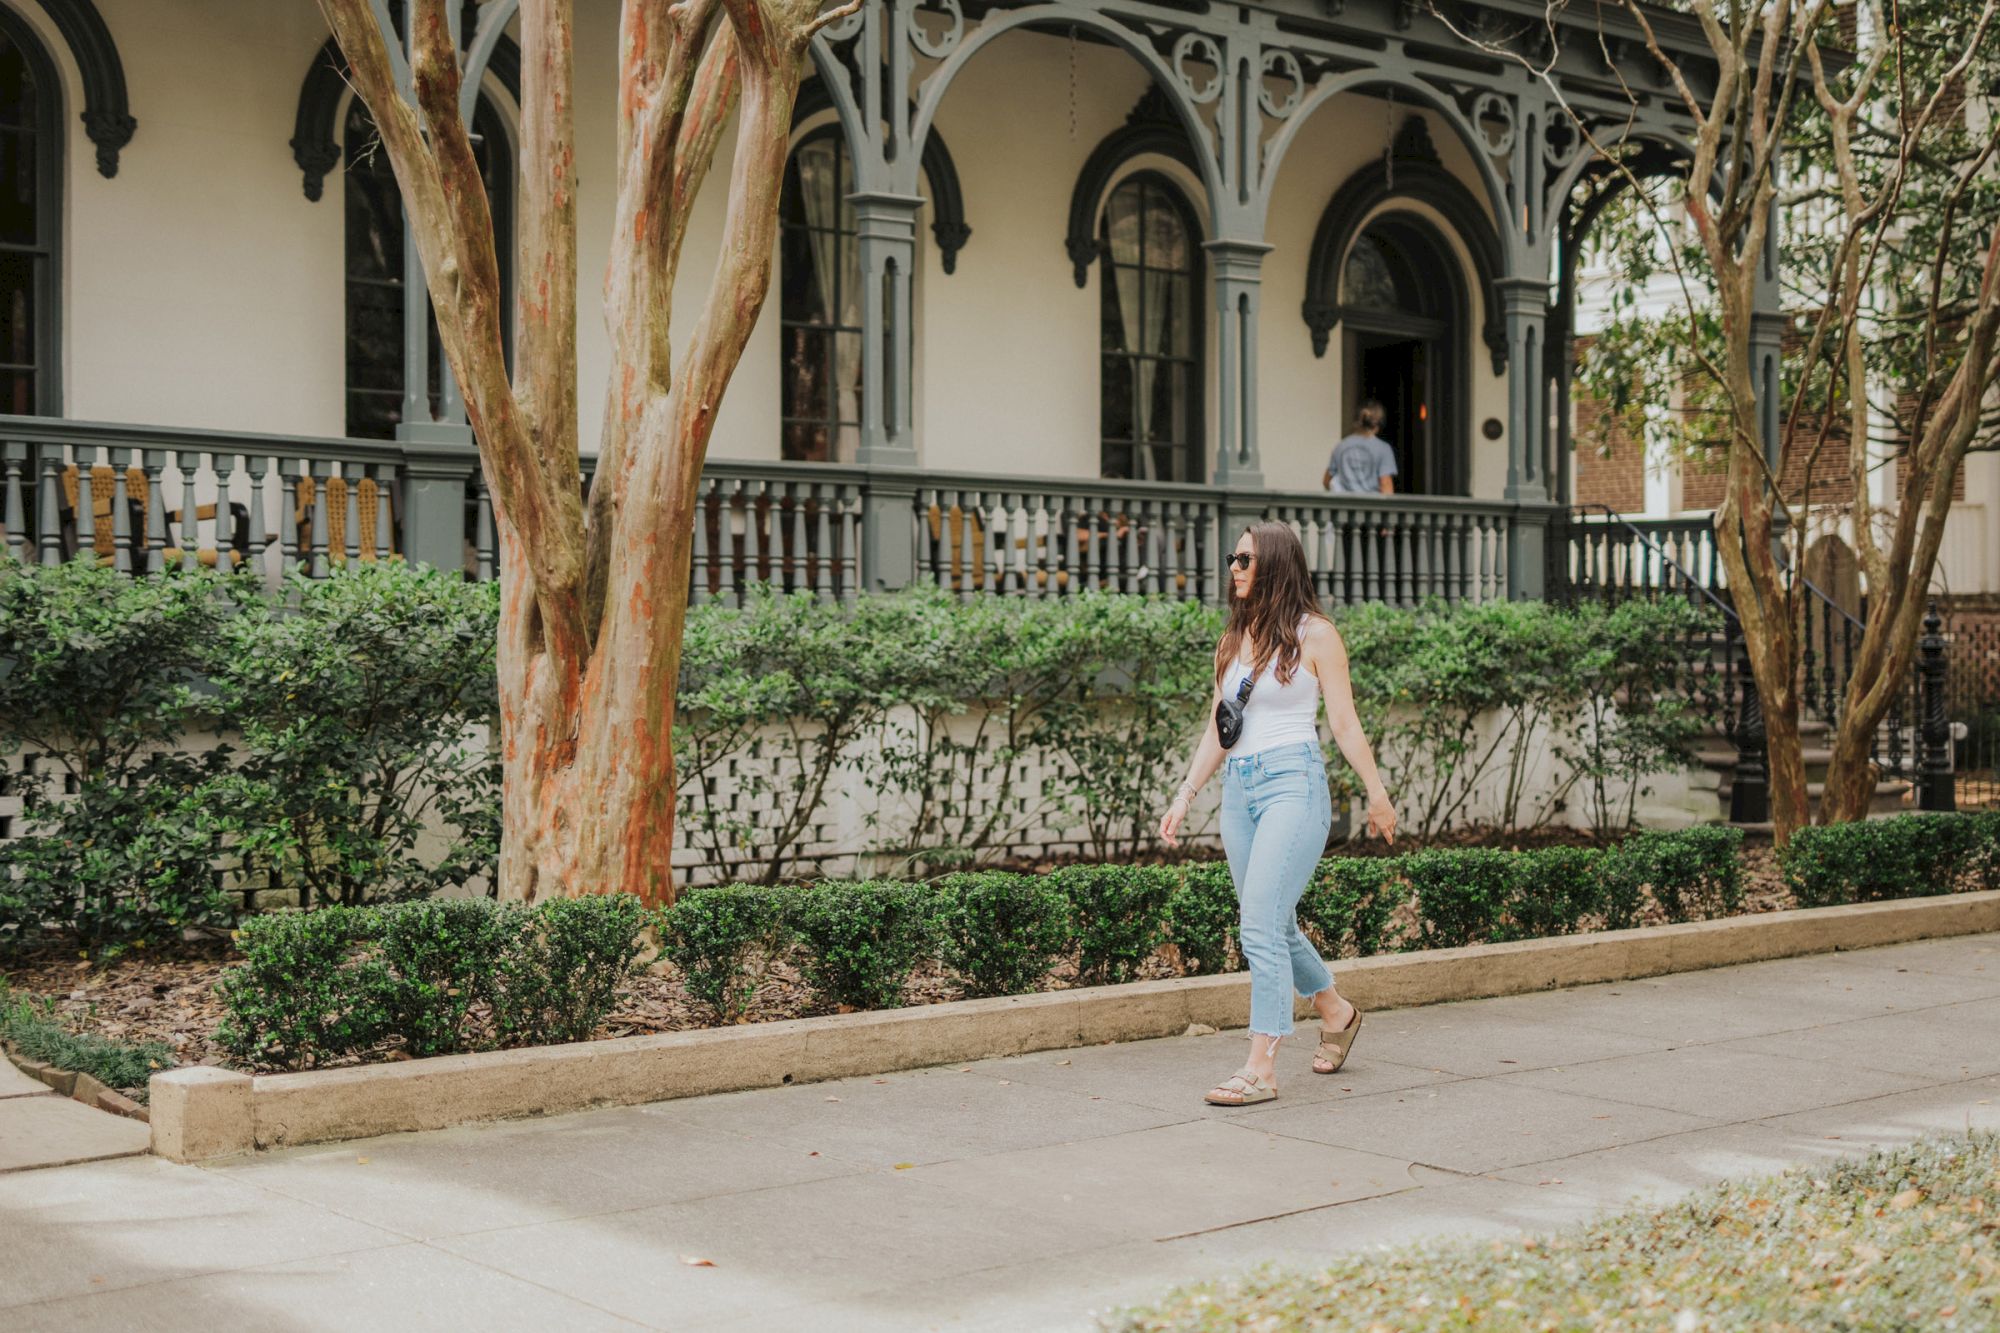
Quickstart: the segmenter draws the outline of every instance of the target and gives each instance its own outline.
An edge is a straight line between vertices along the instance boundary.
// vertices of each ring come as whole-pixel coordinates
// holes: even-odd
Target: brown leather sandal
[[[1225,1080],[1204,1097],[1209,1104],[1224,1106],[1244,1106],[1274,1099],[1278,1095],[1275,1085],[1263,1082],[1246,1067]]]
[[[1342,1068],[1361,1025],[1363,1014],[1357,1007],[1353,1007],[1352,1018],[1344,1028],[1335,1031],[1321,1027],[1319,1043],[1312,1064],[1313,1073],[1321,1074],[1333,1074]]]

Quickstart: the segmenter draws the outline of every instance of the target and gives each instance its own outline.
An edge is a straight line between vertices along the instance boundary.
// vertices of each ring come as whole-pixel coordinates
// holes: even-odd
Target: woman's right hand
[[[1177,795],[1161,818],[1158,830],[1160,837],[1170,847],[1177,846],[1177,834],[1188,812],[1188,803],[1184,797]]]

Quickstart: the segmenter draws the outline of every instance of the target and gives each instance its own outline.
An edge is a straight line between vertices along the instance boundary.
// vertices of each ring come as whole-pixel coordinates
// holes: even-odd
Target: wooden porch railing
[[[1155,483],[711,459],[703,471],[692,557],[691,598],[736,603],[753,584],[850,603],[862,592],[927,582],[967,598],[985,595],[1058,598],[1092,589],[1214,602],[1225,594],[1222,559],[1240,525],[1266,518],[1289,523],[1301,534],[1317,590],[1326,604],[1464,602],[1541,595],[1541,565],[1512,558],[1523,519],[1540,529],[1555,509],[1448,497],[1339,496]],[[148,573],[172,564],[251,564],[271,574],[297,566],[318,577],[335,565],[396,555],[490,579],[500,564],[490,503],[471,447],[202,431],[0,416],[0,523],[6,547],[19,559],[53,564],[90,549],[122,569]]]

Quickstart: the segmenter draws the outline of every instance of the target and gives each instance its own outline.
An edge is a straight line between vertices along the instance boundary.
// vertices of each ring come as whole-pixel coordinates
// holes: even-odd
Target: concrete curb
[[[197,1161],[249,1151],[845,1077],[1068,1047],[1178,1035],[1193,1023],[1224,1029],[1241,1026],[1247,1014],[1249,977],[1240,973],[945,1003],[928,1006],[289,1074],[254,1076],[208,1067],[186,1067],[153,1076],[150,1099],[153,1151],[176,1161]],[[1400,1008],[2000,930],[2000,891],[1764,914],[1712,921],[1359,959],[1337,968],[1343,993],[1365,1009]]]

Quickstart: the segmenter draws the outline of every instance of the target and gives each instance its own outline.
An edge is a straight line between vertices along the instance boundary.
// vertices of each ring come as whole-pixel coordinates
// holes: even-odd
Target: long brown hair
[[[1248,527],[1255,555],[1254,572],[1249,596],[1238,599],[1233,579],[1229,583],[1226,627],[1217,651],[1216,680],[1219,686],[1226,667],[1240,658],[1246,634],[1258,653],[1250,666],[1254,676],[1275,660],[1277,680],[1288,685],[1294,677],[1301,656],[1300,625],[1307,617],[1324,617],[1314,592],[1301,540],[1288,524],[1263,520]]]

